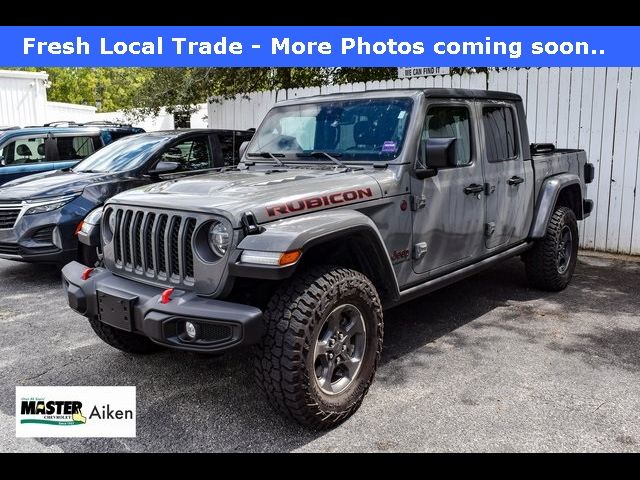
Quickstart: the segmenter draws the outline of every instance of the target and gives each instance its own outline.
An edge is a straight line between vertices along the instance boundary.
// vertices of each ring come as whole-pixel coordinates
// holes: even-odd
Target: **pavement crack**
[[[22,379],[22,381],[30,381],[41,377],[55,370],[59,369],[63,369],[67,366],[78,362],[78,361],[82,362],[92,357],[88,355],[81,358],[75,358],[64,363],[58,366],[54,366],[32,376]]]
[[[39,378],[55,369],[55,367],[52,367],[42,372],[30,377],[28,377],[24,379],[22,379],[28,381],[33,380]]]

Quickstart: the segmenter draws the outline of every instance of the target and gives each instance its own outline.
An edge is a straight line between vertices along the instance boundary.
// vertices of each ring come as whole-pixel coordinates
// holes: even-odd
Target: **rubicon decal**
[[[135,411],[135,387],[16,387],[16,436],[21,437],[136,437]]]
[[[293,213],[328,206],[333,206],[347,203],[351,203],[360,200],[373,197],[373,192],[370,188],[349,190],[321,196],[316,196],[303,199],[295,200],[277,205],[267,206],[266,210],[269,217]]]

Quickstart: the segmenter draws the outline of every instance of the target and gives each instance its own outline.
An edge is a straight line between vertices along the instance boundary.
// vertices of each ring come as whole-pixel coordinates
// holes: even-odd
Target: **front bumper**
[[[77,227],[84,217],[85,210],[75,205],[75,200],[62,208],[54,211],[31,215],[20,215],[13,227],[0,229],[0,258],[18,261],[38,263],[50,263],[62,265],[76,258],[78,246],[77,238],[74,234]]]
[[[167,304],[160,303],[162,289],[119,277],[102,268],[95,269],[86,281],[81,278],[87,267],[77,262],[71,262],[62,269],[63,284],[70,308],[87,317],[102,321],[112,326],[140,334],[163,346],[181,350],[205,352],[220,352],[243,345],[257,343],[263,334],[262,312],[257,308],[245,305],[201,297],[192,292],[175,290]],[[185,334],[184,325],[186,321],[196,324],[198,334],[195,340],[189,340]],[[112,298],[125,305],[124,313],[117,313],[117,325],[114,321]],[[112,311],[105,314],[105,308]]]

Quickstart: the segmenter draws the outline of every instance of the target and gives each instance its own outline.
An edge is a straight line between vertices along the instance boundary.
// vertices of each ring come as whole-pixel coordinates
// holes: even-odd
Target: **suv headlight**
[[[102,216],[103,211],[103,207],[99,207],[93,210],[85,217],[84,222],[89,224],[96,225],[100,223]]]
[[[34,206],[27,209],[24,214],[29,215],[35,214],[44,213],[56,210],[62,207],[77,197],[74,194],[73,196],[53,197],[49,199],[44,200],[38,200],[27,202],[27,204],[35,204]]]
[[[81,225],[80,229],[84,234],[89,235],[92,229],[97,225],[99,225],[102,217],[103,208],[100,207],[93,210],[86,216]]]
[[[231,238],[231,233],[229,228],[224,224],[218,221],[214,221],[210,226],[208,232],[208,242],[210,247],[218,256],[222,257],[227,253]]]

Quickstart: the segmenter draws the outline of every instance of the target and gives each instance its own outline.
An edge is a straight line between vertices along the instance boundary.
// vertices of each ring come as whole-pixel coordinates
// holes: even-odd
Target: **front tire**
[[[255,356],[255,377],[271,404],[278,410],[301,424],[318,428],[330,428],[344,421],[359,408],[373,380],[381,353],[383,337],[383,320],[381,303],[375,288],[369,279],[358,271],[338,267],[316,267],[295,277],[276,291],[264,312],[265,334]]]
[[[524,257],[526,272],[529,283],[535,288],[548,291],[559,291],[565,289],[573,275],[577,260],[579,231],[575,214],[569,207],[557,207],[550,218],[545,235],[542,239],[536,241],[534,246]]]

